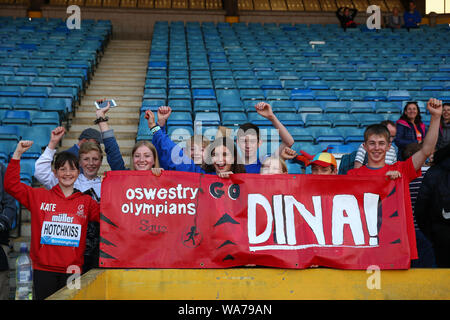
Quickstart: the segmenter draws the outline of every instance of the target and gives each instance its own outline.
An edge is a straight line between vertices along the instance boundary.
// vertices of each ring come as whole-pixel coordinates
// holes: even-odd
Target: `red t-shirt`
[[[418,259],[414,223],[409,187],[409,183],[422,175],[420,167],[416,172],[412,160],[412,156],[405,161],[399,161],[391,165],[386,165],[381,168],[370,168],[365,165],[357,169],[352,169],[348,171],[347,175],[370,176],[385,176],[388,171],[398,171],[401,173],[405,194],[406,223],[411,254],[411,259]]]

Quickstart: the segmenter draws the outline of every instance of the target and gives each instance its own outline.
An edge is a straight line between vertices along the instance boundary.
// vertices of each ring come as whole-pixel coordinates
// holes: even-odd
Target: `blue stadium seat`
[[[9,97],[0,97],[0,110],[9,110],[13,108],[14,102],[16,99],[17,98]]]
[[[312,131],[311,128],[305,127],[287,127],[287,129],[293,138],[295,142],[308,143],[314,143],[314,136]]]
[[[335,113],[337,114],[328,114],[328,117],[331,119],[333,128],[334,127],[358,127],[359,125],[359,119],[352,114],[339,113]]]
[[[323,104],[323,109],[325,113],[347,113],[349,112],[348,103],[345,101],[325,101]]]
[[[18,125],[22,124],[25,125],[31,125],[31,119],[30,112],[28,111],[13,111],[11,110],[6,112],[2,122],[3,125],[9,124]]]
[[[190,86],[189,81],[188,79],[180,79],[174,78],[176,79],[169,79],[168,85],[169,89],[189,89]]]
[[[197,126],[201,125],[204,126],[219,126],[220,124],[220,117],[219,113],[215,112],[197,112],[195,116],[194,125]]]
[[[368,125],[373,124],[379,123],[384,120],[385,120],[383,116],[379,114],[366,114],[361,120],[360,118],[360,123],[363,127]]]
[[[24,89],[24,87],[20,86],[1,86],[0,89],[0,97],[19,97],[21,96]]]
[[[345,139],[345,144],[357,143],[361,143],[364,142],[364,134],[365,128],[360,128],[352,127],[350,128],[343,128],[341,129]]]
[[[145,110],[150,110],[154,112],[157,111],[160,106],[165,106],[166,104],[166,100],[164,99],[144,99],[141,106],[140,111],[141,113],[147,111]]]
[[[143,99],[151,99],[158,100],[156,99],[162,100],[166,100],[167,96],[166,90],[164,89],[144,89],[144,92]]]
[[[313,90],[307,89],[303,90],[299,89],[293,89],[295,90],[291,90],[291,94],[290,99],[293,100],[313,100],[315,99],[315,95]]]
[[[387,99],[386,94],[388,93],[385,91],[378,90],[380,91],[364,91],[362,92],[362,96],[364,101],[386,101]]]
[[[167,83],[166,79],[147,79],[145,83],[145,89],[167,89]]]
[[[20,97],[22,98],[16,98],[12,106],[14,110],[36,110],[36,111],[41,109],[41,100],[38,98],[24,98]]]
[[[181,111],[177,112],[172,112],[171,115],[167,121],[167,125],[170,126],[178,125],[187,126],[192,125],[192,117],[191,112]]]
[[[330,127],[332,126],[332,122],[327,115],[323,114],[306,114],[306,117],[304,123],[305,123],[305,127],[319,126],[320,127]]]
[[[171,126],[170,128],[169,126],[167,133],[171,140],[175,142],[179,142],[184,141],[190,139],[194,134],[194,130],[193,132],[192,126]]]
[[[391,101],[393,102],[377,102],[375,108],[375,112],[378,113],[392,113],[399,114],[401,111],[402,110],[401,103],[396,101]]]
[[[222,112],[221,114],[222,120],[221,122],[223,126],[238,126],[244,123],[248,122],[248,120],[247,116],[244,112],[240,112],[236,111],[238,112]]]
[[[373,113],[374,111],[374,106],[373,102],[351,101],[353,102],[349,102],[349,113],[360,113],[358,114],[365,113]]]
[[[279,121],[285,126],[296,126],[300,127],[304,126],[304,123],[301,114],[296,113],[295,110],[291,112],[282,112],[276,113],[276,115]]]
[[[279,90],[271,89],[269,90],[264,90],[264,95],[266,100],[289,100],[290,98],[289,93],[285,90]]]
[[[241,100],[263,100],[265,99],[264,92],[260,89],[242,89],[244,90],[240,90],[240,96]]]
[[[169,100],[168,105],[169,106],[173,109],[171,110],[175,112],[181,111],[190,112],[192,111],[192,107],[191,102],[190,100],[174,99],[176,100]]]
[[[194,79],[191,78],[191,88],[194,89],[212,89],[214,88],[213,83],[210,78]]]
[[[25,88],[22,94],[23,97],[29,97],[46,98],[48,97],[49,89],[50,88],[44,87],[34,87],[30,86]]]
[[[238,89],[242,90],[243,89],[259,89],[260,87],[260,86],[259,82],[255,79],[241,79],[236,81],[236,85]]]
[[[394,91],[389,91],[387,97],[387,101],[399,101],[410,100],[410,95],[408,91],[404,90],[396,90],[398,91],[392,90]]]
[[[201,112],[219,112],[219,108],[216,100],[195,100],[193,109],[194,113]]]
[[[193,92],[193,99],[196,100],[214,100],[216,99],[216,95],[214,90],[212,89],[194,89]]]

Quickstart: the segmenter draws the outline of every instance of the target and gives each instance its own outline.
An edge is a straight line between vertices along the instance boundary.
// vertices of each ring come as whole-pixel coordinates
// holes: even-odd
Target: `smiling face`
[[[443,106],[443,111],[442,116],[445,123],[450,123],[450,104],[447,104]]]
[[[385,157],[387,152],[390,148],[391,144],[389,143],[384,135],[372,134],[367,139],[364,143],[364,147],[368,155],[368,162],[367,166],[376,168],[385,166]]]
[[[79,158],[79,162],[80,166],[83,170],[83,174],[89,179],[91,179],[96,178],[102,162],[102,158],[98,151],[92,150],[86,153],[80,154]]]
[[[418,107],[414,104],[408,104],[404,112],[405,116],[407,117],[410,122],[414,122],[415,119],[418,114]]]
[[[132,156],[133,166],[134,170],[142,171],[143,170],[149,170],[153,167],[155,163],[155,159],[153,153],[151,149],[145,145],[140,145],[135,151]]]
[[[214,150],[212,154],[212,159],[213,165],[217,173],[231,171],[232,166],[234,162],[234,158],[232,153],[227,147],[223,145],[218,145]]]
[[[260,171],[260,174],[268,175],[269,174],[280,174],[287,173],[283,171],[283,168],[279,159],[273,157],[269,157],[262,163]]]
[[[55,175],[57,178],[61,187],[68,188],[73,187],[73,186],[79,175],[79,171],[77,168],[70,165],[69,161],[67,161],[61,166],[55,170]]]

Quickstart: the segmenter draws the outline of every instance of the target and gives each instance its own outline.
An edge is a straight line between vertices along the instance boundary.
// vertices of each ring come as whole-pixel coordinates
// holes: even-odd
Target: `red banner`
[[[287,268],[303,268],[318,266],[347,269],[365,269],[373,264],[382,269],[404,269],[410,266],[410,249],[408,241],[404,200],[405,196],[402,183],[389,181],[384,178],[339,176],[234,174],[230,179],[221,179],[214,175],[166,171],[159,177],[154,177],[150,172],[128,171],[112,171],[107,173],[102,185],[101,208],[101,223],[100,266],[118,268],[224,268],[250,265]]]

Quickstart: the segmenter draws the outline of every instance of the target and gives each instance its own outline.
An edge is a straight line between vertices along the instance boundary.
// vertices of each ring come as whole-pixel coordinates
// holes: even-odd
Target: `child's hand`
[[[282,158],[286,160],[287,159],[292,159],[296,157],[297,156],[297,152],[294,150],[288,147],[285,147],[280,154]]]
[[[386,174],[387,177],[391,180],[395,180],[399,178],[401,178],[401,173],[399,171],[393,170],[395,171],[388,171]]]
[[[227,171],[225,172],[221,172],[217,173],[217,177],[218,176],[221,178],[228,178],[234,173],[231,171]]]
[[[438,117],[440,118],[442,114],[443,110],[442,101],[437,99],[432,98],[431,97],[427,103],[427,108],[431,115],[432,116]]]
[[[145,120],[146,118],[148,122],[148,126],[151,130],[151,128],[155,127],[156,123],[155,122],[155,117],[154,113],[150,110],[146,110],[145,115]]]
[[[97,119],[100,118],[104,118],[106,114],[110,108],[110,102],[108,102],[107,106],[103,108],[97,109],[96,111],[96,115]],[[100,104],[101,103],[105,100],[97,100],[96,102]]]
[[[160,127],[161,127],[165,126],[168,119],[169,118],[172,111],[170,107],[168,106],[162,106],[158,108],[157,117],[158,118],[157,122]]]
[[[25,153],[28,149],[30,149],[33,144],[33,141],[25,140],[20,140],[16,148],[12,158],[16,160],[20,160],[20,158],[24,152]]]
[[[154,176],[158,177],[161,176],[161,175],[164,170],[163,168],[151,168],[151,170]]]
[[[267,119],[274,116],[271,105],[265,102],[260,102],[254,106],[258,114],[262,116]]]
[[[61,140],[65,133],[65,128],[61,126],[62,127],[56,127],[56,128],[52,130],[50,140],[48,146],[51,149],[56,149],[57,146]]]

